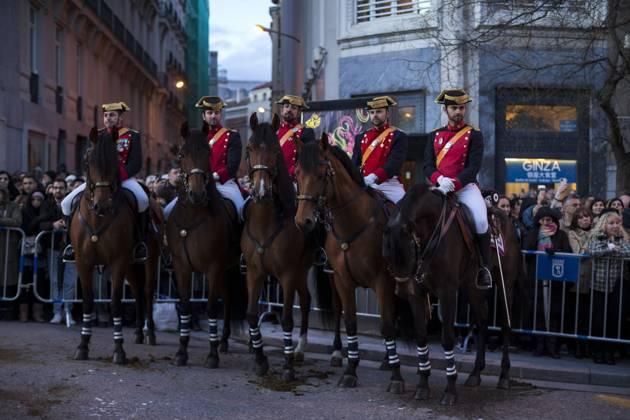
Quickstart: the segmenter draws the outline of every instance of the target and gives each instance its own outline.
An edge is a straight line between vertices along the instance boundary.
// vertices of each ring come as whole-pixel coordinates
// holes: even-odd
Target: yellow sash
[[[473,128],[470,126],[464,126],[461,130],[456,133],[453,138],[450,139],[444,146],[439,153],[436,159],[436,167],[440,168],[439,167],[440,163],[448,152],[464,135],[468,131]]]
[[[371,154],[377,147],[381,144],[385,137],[395,130],[396,130],[396,127],[390,127],[385,130],[373,141],[365,152],[362,157],[362,162],[361,166],[363,167]]]
[[[297,125],[290,129],[286,132],[285,133],[280,140],[280,146],[282,149],[282,147],[290,137],[302,128],[302,124],[297,124]]]
[[[228,131],[228,129],[223,127],[219,130],[218,130],[209,142],[210,147],[213,147],[214,143],[219,139],[220,139],[223,134]]]

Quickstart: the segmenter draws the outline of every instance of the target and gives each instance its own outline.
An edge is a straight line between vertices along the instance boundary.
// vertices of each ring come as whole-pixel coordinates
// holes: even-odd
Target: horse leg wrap
[[[396,343],[393,339],[392,341],[385,341],[386,353],[388,358],[388,362],[390,366],[395,366],[400,364],[399,356],[398,356],[396,348]]]
[[[218,332],[218,323],[217,319],[210,319],[208,320],[209,330],[209,340],[211,344],[215,344],[219,341]]]
[[[452,350],[448,351],[444,351],[444,353],[446,361],[446,375],[448,376],[452,376],[457,375],[457,370],[455,364],[455,362],[454,351]]]
[[[347,346],[348,360],[350,361],[354,361],[358,363],[359,357],[358,336],[348,336],[347,339]]]
[[[251,327],[249,328],[250,338],[252,343],[252,347],[255,349],[261,349],[263,345],[262,336],[259,328],[257,327],[253,328]]]
[[[114,331],[113,332],[114,340],[116,344],[121,343],[123,342],[122,323],[122,317],[113,317],[112,319],[114,327],[113,326]]]
[[[184,338],[188,338],[190,335],[191,325],[192,315],[188,314],[189,315],[180,315],[180,339]]]
[[[86,339],[88,342],[92,334],[92,328],[91,330],[92,322],[92,314],[90,313],[88,314],[83,314],[83,319],[81,331],[81,337]]]
[[[431,368],[431,364],[429,358],[429,351],[428,346],[422,346],[424,347],[417,346],[418,366],[418,373],[426,374],[430,373]]]
[[[283,335],[284,353],[285,357],[293,353],[292,332],[290,331],[288,332],[284,332]]]

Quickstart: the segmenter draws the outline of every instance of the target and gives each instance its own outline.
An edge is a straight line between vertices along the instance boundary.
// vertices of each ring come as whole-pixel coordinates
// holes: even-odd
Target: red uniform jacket
[[[140,171],[142,164],[141,142],[139,133],[137,131],[120,127],[116,143],[119,161],[119,177],[121,182],[136,175]]]
[[[471,182],[476,182],[476,178],[481,166],[483,155],[483,137],[481,132],[473,128],[469,128],[465,133],[455,144],[451,145],[438,166],[436,161],[439,154],[448,143],[466,124],[462,123],[456,127],[448,125],[431,132],[425,151],[424,173],[434,186],[441,175],[455,180],[455,192]]]
[[[307,128],[300,126],[296,123],[291,125],[287,123],[283,122],[280,126],[276,134],[279,141],[280,141],[288,130],[293,130],[293,133],[281,147],[285,162],[291,178],[294,178],[295,174],[295,168],[297,157],[297,146],[296,142],[299,138],[304,143],[314,141],[314,132],[311,128]]]
[[[219,176],[220,183],[223,184],[228,180],[236,177],[236,173],[240,164],[241,154],[241,140],[238,132],[227,129],[218,139],[212,140],[218,131],[223,128],[220,124],[214,127],[211,127],[208,136],[208,142],[210,149],[210,167],[212,172],[216,172]]]
[[[385,124],[379,128],[373,127],[365,132],[356,136],[353,152],[353,161],[356,166],[361,168],[363,177],[373,174],[377,175],[379,184],[400,174],[401,168],[407,155],[408,143],[407,135],[402,131],[395,129],[386,136],[382,141],[371,153],[368,157],[364,165],[362,165],[362,158],[369,148],[372,143],[378,138],[381,133],[390,127],[389,124]]]

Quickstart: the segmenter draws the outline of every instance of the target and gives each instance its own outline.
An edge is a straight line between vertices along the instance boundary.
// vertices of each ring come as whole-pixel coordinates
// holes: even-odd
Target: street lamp
[[[185,84],[183,80],[179,80],[175,83],[175,87],[178,89],[182,89],[185,85]]]
[[[272,33],[287,37],[297,42],[297,43],[301,43],[301,41],[296,37],[292,35],[282,32],[270,29],[260,24],[256,24],[255,26],[262,32]]]
[[[257,112],[261,113],[265,113],[266,112],[265,108],[261,106],[262,107],[258,107]]]

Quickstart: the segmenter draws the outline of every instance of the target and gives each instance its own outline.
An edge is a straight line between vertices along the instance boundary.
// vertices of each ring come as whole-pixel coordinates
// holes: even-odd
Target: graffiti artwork
[[[344,150],[349,156],[352,156],[355,136],[369,128],[369,117],[367,111],[363,108],[357,108],[353,109],[305,112],[304,115],[305,126],[315,129],[316,139],[325,131],[329,136],[330,143],[338,146]]]

